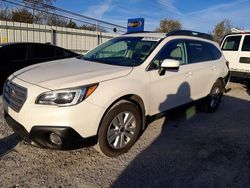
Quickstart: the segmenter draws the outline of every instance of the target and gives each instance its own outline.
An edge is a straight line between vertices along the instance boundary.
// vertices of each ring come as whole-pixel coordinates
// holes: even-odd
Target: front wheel
[[[212,88],[209,95],[207,97],[205,103],[205,111],[208,112],[214,112],[219,106],[221,99],[221,97],[223,93],[223,88],[224,88],[222,83],[223,82],[219,80],[217,81],[216,81],[212,87]]]
[[[247,89],[250,89],[250,78],[248,79],[247,79],[246,83]]]
[[[139,136],[141,128],[141,117],[139,109],[135,104],[128,102],[123,102],[118,104],[111,108],[105,116],[100,126],[98,133],[98,144],[101,151],[106,155],[110,157],[115,157],[122,154],[127,152],[136,142]]]

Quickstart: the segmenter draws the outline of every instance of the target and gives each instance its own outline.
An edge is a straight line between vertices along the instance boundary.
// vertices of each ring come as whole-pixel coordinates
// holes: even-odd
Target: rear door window
[[[242,51],[250,51],[250,36],[245,36],[242,48]]]
[[[225,40],[223,46],[222,45],[222,50],[229,51],[238,51],[240,42],[241,40],[241,36],[228,36]]]
[[[31,52],[30,57],[33,59],[45,59],[43,60],[55,58],[55,49],[54,47],[49,45],[35,44],[31,44]]]
[[[194,40],[192,41],[187,41],[187,45],[188,59],[188,63],[196,63],[208,61],[214,60],[213,55],[210,48],[208,43],[200,41],[196,41]]]

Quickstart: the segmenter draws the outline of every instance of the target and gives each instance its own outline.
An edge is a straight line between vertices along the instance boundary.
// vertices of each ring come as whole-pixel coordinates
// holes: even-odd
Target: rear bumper
[[[60,126],[33,126],[30,132],[27,131],[23,126],[13,119],[10,115],[5,112],[4,111],[4,116],[5,120],[9,126],[13,129],[13,131],[19,135],[27,142],[33,145],[34,145],[45,148],[64,150],[69,150],[76,149],[84,147],[88,147],[96,144],[97,142],[97,136],[94,136],[86,138],[81,137],[74,129],[70,127]],[[57,135],[61,138],[62,142],[60,145],[53,144],[50,139],[50,135],[51,133],[55,133]]]
[[[235,71],[231,71],[231,77],[235,78],[246,79],[250,79],[250,72],[245,72]]]

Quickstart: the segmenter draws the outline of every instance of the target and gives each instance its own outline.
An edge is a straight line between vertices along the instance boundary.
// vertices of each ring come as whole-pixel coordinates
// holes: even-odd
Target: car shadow
[[[3,83],[0,83],[0,98],[3,92],[4,83],[3,85]]]
[[[0,138],[0,158],[7,154],[8,153],[16,147],[16,146],[22,139],[18,134],[14,133],[13,133],[9,135],[4,138]],[[0,117],[2,120],[3,116],[2,118],[3,113],[2,108],[2,97],[0,94]],[[3,126],[4,122],[1,121],[0,126]]]
[[[0,158],[2,157],[14,149],[18,143],[22,140],[16,133],[14,133],[4,138],[0,139]]]
[[[112,185],[112,187],[183,187],[247,187],[250,183],[250,138],[249,114],[250,106],[250,102],[225,95],[222,99],[222,103],[216,112],[209,114],[197,111],[196,104],[176,109],[167,113],[165,119],[161,126],[161,133],[156,139],[129,164]],[[149,124],[147,131],[152,128]],[[144,134],[150,134],[145,132]]]
[[[250,94],[250,81],[248,80],[247,82],[246,80],[244,81],[231,78],[230,82],[235,83],[243,84],[244,88],[245,88],[247,93],[248,93],[249,96]]]

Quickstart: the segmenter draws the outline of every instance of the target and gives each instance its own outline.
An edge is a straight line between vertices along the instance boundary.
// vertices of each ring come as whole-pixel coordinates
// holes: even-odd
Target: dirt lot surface
[[[195,107],[189,108],[182,113],[175,114],[170,117],[163,118],[153,121],[146,130],[133,148],[126,154],[117,158],[109,158],[101,155],[92,148],[75,150],[76,151],[55,151],[37,148],[27,145],[21,141],[3,121],[2,114],[0,118],[0,187],[118,187],[195,187],[199,188],[208,187],[240,187],[245,188],[250,186],[250,92],[241,84],[232,83],[228,86],[232,88],[223,98],[220,108],[214,114],[208,114],[196,111]]]

